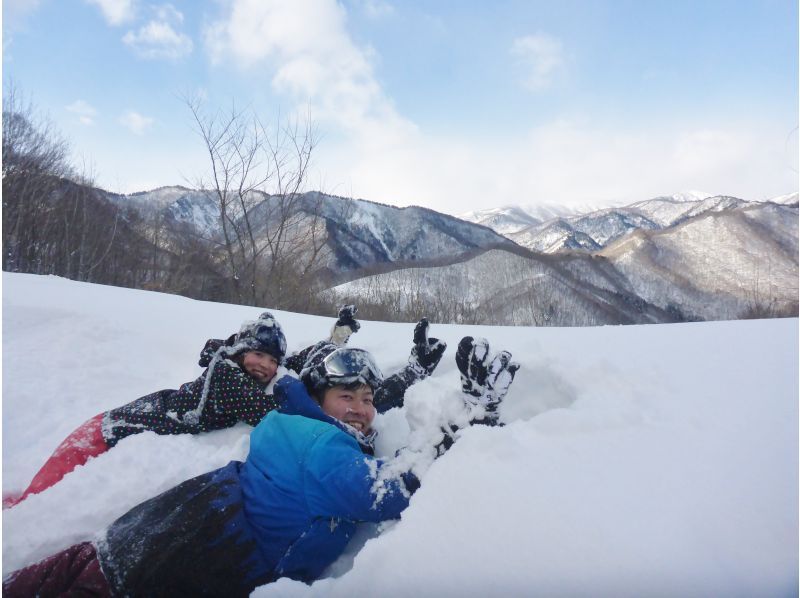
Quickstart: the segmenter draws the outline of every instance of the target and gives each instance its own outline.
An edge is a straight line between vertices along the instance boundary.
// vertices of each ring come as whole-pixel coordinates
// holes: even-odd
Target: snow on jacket
[[[411,473],[385,479],[380,475],[384,462],[369,455],[369,448],[358,443],[362,438],[352,428],[326,415],[308,395],[304,386],[297,380],[286,378],[276,386],[282,401],[281,412],[271,412],[251,435],[251,451],[241,473],[246,515],[256,532],[256,537],[264,557],[275,566],[275,575],[308,582],[318,578],[325,568],[340,556],[354,532],[357,522],[377,522],[398,517],[408,504],[408,497],[420,484]]]
[[[289,372],[280,365],[275,376],[268,384],[262,384],[248,374],[235,360],[238,355],[231,336],[227,341],[212,339],[207,342],[200,355],[199,365],[207,369],[195,380],[182,385],[176,390],[170,389],[158,391],[135,400],[121,407],[103,413],[102,433],[105,441],[110,448],[127,436],[145,431],[151,431],[161,434],[199,433],[232,427],[241,420],[253,426],[257,425],[267,413],[278,407],[273,392],[274,383]]]
[[[132,509],[109,526],[95,543],[101,567],[115,595],[178,596],[246,596],[256,587],[284,576],[307,582],[317,579],[327,566],[340,556],[359,521],[380,521],[399,517],[419,483],[410,472],[396,477],[380,476],[385,463],[365,453],[364,436],[323,413],[298,380],[288,377],[279,382],[275,392],[281,402],[281,412],[271,411],[251,434],[250,453],[245,464],[235,461],[220,469],[192,479]]]

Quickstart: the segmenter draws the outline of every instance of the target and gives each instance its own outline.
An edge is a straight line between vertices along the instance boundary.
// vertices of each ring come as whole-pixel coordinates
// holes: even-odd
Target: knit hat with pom
[[[266,353],[274,357],[278,362],[282,361],[286,353],[287,345],[285,336],[280,325],[271,313],[263,312],[256,321],[244,322],[239,332],[235,337],[232,348],[235,353],[240,353],[246,351],[258,351]]]

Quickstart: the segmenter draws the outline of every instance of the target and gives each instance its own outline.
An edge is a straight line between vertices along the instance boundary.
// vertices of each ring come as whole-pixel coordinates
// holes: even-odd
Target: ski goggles
[[[370,353],[362,349],[348,348],[338,348],[324,358],[322,364],[324,371],[325,378],[331,381],[347,384],[352,382],[361,381],[368,385],[374,390],[383,382],[383,376]]]

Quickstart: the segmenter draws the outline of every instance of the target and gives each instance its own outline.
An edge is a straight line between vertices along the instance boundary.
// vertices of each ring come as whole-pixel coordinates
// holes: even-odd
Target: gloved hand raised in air
[[[446,342],[433,338],[428,338],[429,324],[427,318],[422,318],[415,327],[413,338],[413,346],[408,361],[411,368],[420,381],[421,380],[431,375],[439,363],[446,348]]]
[[[470,404],[483,406],[486,412],[486,418],[495,423],[498,417],[497,408],[505,396],[520,365],[511,361],[511,352],[501,351],[489,359],[489,345],[486,339],[467,336],[460,341],[456,355],[456,363],[461,375],[462,390],[465,394],[464,400]]]
[[[410,386],[428,377],[436,368],[446,348],[446,343],[435,338],[428,338],[429,323],[425,317],[414,328],[413,344],[407,364],[398,372],[386,378],[375,392],[374,399],[374,404],[379,414],[392,408],[403,406],[405,393]]]
[[[344,305],[339,309],[338,318],[331,332],[330,341],[340,346],[344,346],[351,335],[359,330],[361,325],[354,317],[358,310],[355,305]]]

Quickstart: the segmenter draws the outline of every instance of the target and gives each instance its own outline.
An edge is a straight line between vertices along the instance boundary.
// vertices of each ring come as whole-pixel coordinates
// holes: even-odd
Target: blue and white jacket
[[[399,517],[419,482],[410,472],[385,479],[381,474],[384,462],[371,456],[367,440],[353,429],[325,414],[297,379],[286,377],[276,385],[275,393],[281,404],[280,410],[270,412],[251,434],[250,453],[244,464],[235,461],[222,468],[190,480],[132,509],[112,524],[95,543],[101,567],[115,595],[179,596],[245,596],[258,586],[284,576],[307,582],[317,579],[328,565],[342,554],[359,521],[377,522]]]

